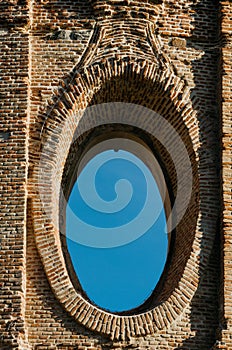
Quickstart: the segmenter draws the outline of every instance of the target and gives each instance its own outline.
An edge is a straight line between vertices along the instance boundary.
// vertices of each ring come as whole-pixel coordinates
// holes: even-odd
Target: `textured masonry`
[[[1,78],[0,83],[0,145],[1,149],[0,182],[1,203],[0,220],[0,349],[60,349],[64,350],[85,349],[232,349],[231,244],[231,30],[231,1],[203,0],[181,0],[139,1],[131,0],[47,1],[16,0],[1,2],[0,7]],[[61,211],[59,192],[61,183],[65,186],[73,161],[96,135],[125,131],[139,137],[158,153],[166,170],[174,200],[177,192],[177,179],[172,159],[163,146],[145,130],[153,123],[148,112],[143,115],[133,112],[133,121],[127,125],[116,115],[110,115],[106,102],[117,103],[132,103],[143,107],[143,111],[151,110],[163,116],[174,128],[184,143],[192,165],[193,179],[192,194],[188,209],[176,231],[170,260],[163,277],[163,283],[148,304],[130,314],[115,315],[104,311],[89,303],[80,290],[74,287],[64,254],[59,232]],[[96,105],[101,105],[102,119],[99,125]],[[79,133],[76,144],[72,144],[73,135]],[[86,118],[85,109],[91,106],[92,110]],[[181,155],[177,162],[184,163]]]

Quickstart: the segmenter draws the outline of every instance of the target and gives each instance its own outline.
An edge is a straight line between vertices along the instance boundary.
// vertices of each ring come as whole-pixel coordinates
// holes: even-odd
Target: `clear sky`
[[[116,151],[108,150],[100,153],[93,157],[82,170],[71,192],[66,211],[66,233],[67,245],[74,269],[83,288],[90,300],[98,306],[113,312],[130,310],[142,304],[151,294],[159,280],[167,258],[168,240],[166,232],[166,220],[162,200],[155,180],[147,166],[135,155],[127,151],[122,150]]]

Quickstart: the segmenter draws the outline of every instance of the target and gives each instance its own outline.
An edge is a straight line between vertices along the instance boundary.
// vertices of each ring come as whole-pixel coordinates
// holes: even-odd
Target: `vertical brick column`
[[[232,349],[232,340],[231,336],[232,332],[232,292],[231,288],[232,274],[232,228],[231,224],[232,218],[232,198],[231,196],[232,180],[232,114],[232,59],[232,5],[231,1],[221,1],[221,33],[223,38],[222,57],[222,65],[221,69],[222,85],[222,165],[222,198],[223,202],[222,223],[222,257],[223,261],[222,278],[222,291],[222,302],[221,309],[223,313],[220,326],[221,330],[220,340],[218,342],[218,349]]]
[[[1,69],[0,90],[0,191],[1,198],[0,205],[0,319],[0,349],[26,349],[24,342],[25,329],[24,322],[25,290],[25,256],[26,234],[26,189],[27,167],[27,135],[29,107],[29,5],[26,1],[4,1],[0,6],[0,65]]]

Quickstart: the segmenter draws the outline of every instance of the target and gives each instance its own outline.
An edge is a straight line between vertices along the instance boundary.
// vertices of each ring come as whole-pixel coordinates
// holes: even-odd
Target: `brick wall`
[[[1,67],[0,94],[0,131],[1,135],[0,146],[1,150],[0,155],[1,161],[0,165],[1,179],[0,185],[1,199],[0,228],[1,236],[0,267],[1,271],[0,280],[0,347],[5,349],[23,342],[25,331],[25,301],[26,285],[25,281],[26,229],[26,195],[28,140],[29,102],[29,40],[28,29],[30,25],[29,11],[27,1],[15,2],[8,1],[0,3],[0,37],[1,57],[0,61]]]
[[[230,34],[231,4],[212,0],[184,1],[81,1],[42,0],[34,2],[3,2],[1,14],[2,78],[0,82],[1,126],[0,132],[1,162],[1,236],[0,348],[38,349],[189,349],[232,348],[230,324],[231,317],[230,284],[230,200],[228,190],[231,184],[230,173],[230,40],[220,52],[221,40],[219,31],[220,9],[222,34]],[[140,104],[163,115],[176,130],[185,144],[193,167],[193,193],[189,208],[183,220],[176,230],[176,240],[172,254],[172,263],[166,273],[164,287],[148,308],[132,316],[108,314],[88,304],[73,286],[65,262],[59,235],[54,223],[59,222],[59,198],[56,186],[57,177],[61,183],[67,158],[72,160],[70,145],[78,122],[77,113],[90,105],[114,101]],[[174,198],[176,194],[175,172],[169,156],[156,140],[151,140],[161,155],[170,178]],[[222,177],[223,192],[219,193],[220,178],[220,91],[222,90],[222,134],[223,138]],[[222,236],[219,235],[220,200],[225,204],[222,219]],[[43,191],[46,208],[41,205],[37,184]],[[77,149],[88,139],[88,133],[81,136]],[[144,130],[147,121],[145,116],[137,126]],[[220,82],[221,65],[223,69],[221,90]],[[41,180],[41,169],[47,176]],[[107,130],[100,127],[98,132],[103,133]],[[225,242],[222,246],[220,259],[220,242]],[[42,155],[46,157],[46,162],[41,161]],[[139,134],[134,128],[130,133]],[[157,299],[161,304],[155,307]]]
[[[228,349],[232,348],[232,340],[231,335],[232,319],[231,308],[232,304],[231,295],[231,94],[232,90],[230,74],[231,76],[231,31],[232,29],[231,14],[232,9],[231,2],[227,1],[221,1],[221,39],[223,43],[221,53],[221,107],[221,136],[222,134],[221,176],[222,188],[221,193],[223,205],[222,218],[221,226],[222,226],[221,238],[222,242],[221,248],[221,260],[222,264],[221,271],[221,279],[220,298],[221,302],[220,317],[220,331],[218,345],[218,349]]]

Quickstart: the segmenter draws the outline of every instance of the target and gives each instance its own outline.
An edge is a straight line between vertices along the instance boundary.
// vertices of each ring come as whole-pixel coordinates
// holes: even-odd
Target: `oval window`
[[[98,143],[87,151],[77,166],[77,176],[71,191],[66,208],[66,246],[77,278],[88,299],[99,307],[114,312],[128,311],[141,305],[147,300],[154,290],[162,274],[167,259],[168,247],[168,238],[166,224],[165,202],[167,197],[166,188],[161,169],[152,152],[140,142],[125,138],[113,138]]]

